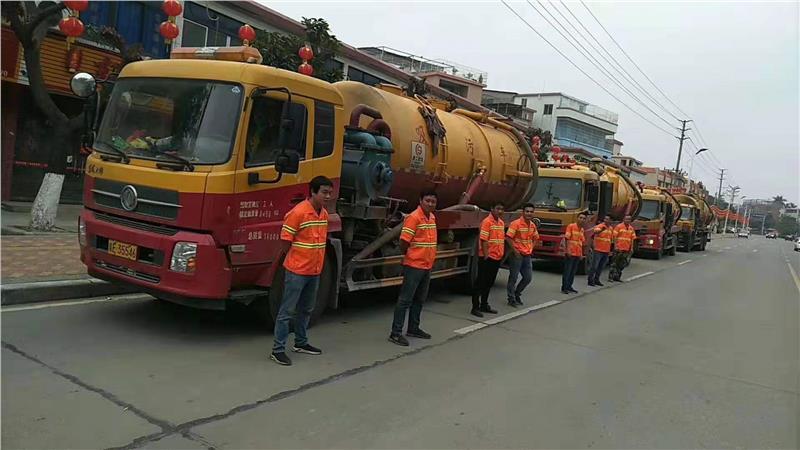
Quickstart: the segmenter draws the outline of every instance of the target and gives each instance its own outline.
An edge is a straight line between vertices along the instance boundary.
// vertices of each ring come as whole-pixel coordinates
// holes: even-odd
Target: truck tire
[[[705,251],[707,246],[708,240],[706,235],[702,235],[701,240],[702,238],[702,241],[700,245],[700,249],[701,251]]]
[[[675,256],[677,251],[677,244],[674,244],[668,251],[670,256]]]
[[[659,250],[656,250],[654,257],[655,260],[659,260],[662,258],[664,251],[663,253],[662,249],[657,249]]]
[[[691,232],[688,237],[687,248],[687,252],[691,252],[694,251],[696,236],[695,237],[695,232]]]

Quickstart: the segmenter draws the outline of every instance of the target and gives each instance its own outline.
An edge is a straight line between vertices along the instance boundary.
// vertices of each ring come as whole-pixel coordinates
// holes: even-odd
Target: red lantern
[[[254,29],[248,24],[244,24],[239,28],[238,35],[241,40],[246,47],[256,39],[256,33]]]
[[[73,16],[68,17],[64,18],[59,22],[59,28],[63,33],[69,37],[74,38],[79,36],[83,34],[85,28],[82,22],[78,18]]]
[[[182,6],[179,1],[175,0],[165,0],[162,5],[162,9],[167,15],[172,17],[180,15],[182,12]]]
[[[305,62],[309,61],[313,59],[314,55],[312,48],[308,45],[306,43],[306,45],[300,48],[298,52],[299,57]]]
[[[66,7],[70,9],[78,12],[82,12],[88,9],[88,0],[67,0],[63,2]]]
[[[169,21],[165,21],[160,24],[159,30],[160,34],[165,38],[165,42],[168,44],[179,35],[179,30],[176,24]]]
[[[313,67],[309,64],[305,62],[303,62],[298,68],[298,72],[305,75],[311,76],[313,73]]]

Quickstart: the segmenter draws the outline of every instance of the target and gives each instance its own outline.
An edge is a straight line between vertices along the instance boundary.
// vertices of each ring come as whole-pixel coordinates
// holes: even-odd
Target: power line
[[[648,81],[658,90],[661,95],[681,113],[688,118],[690,115],[686,113],[665,94],[655,83],[628,54],[599,20],[589,8],[583,0],[579,0],[584,7],[608,36],[626,57]]]
[[[631,83],[651,101],[662,110],[671,116],[675,120],[682,120],[674,114],[660,102],[651,95],[648,90],[643,87],[619,62],[605,47],[574,13],[564,1],[560,0],[562,6],[601,49],[602,53],[572,24],[567,17],[563,15],[553,2],[554,8],[565,21],[571,25],[574,30],[590,44],[595,51],[628,82]],[[603,52],[608,55],[611,59],[606,58]]]
[[[605,92],[629,110],[656,128],[671,136],[676,137],[669,131],[663,128],[645,117],[637,111],[633,109],[611,92],[574,62],[565,54],[547,39],[526,20],[504,0],[501,0],[504,6],[512,12],[516,16],[530,29],[544,41],[560,55]]]
[[[553,29],[577,51],[610,80],[637,102],[655,116],[662,120],[668,126],[672,126],[671,122],[660,115],[631,91],[628,89],[607,69],[594,56],[578,39],[569,35],[570,33],[564,25],[560,23],[556,17],[552,14],[540,0],[536,0],[539,5],[553,20],[552,22],[529,0],[525,0]]]

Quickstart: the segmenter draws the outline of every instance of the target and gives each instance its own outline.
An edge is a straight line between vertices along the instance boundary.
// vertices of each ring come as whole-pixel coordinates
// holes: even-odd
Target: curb
[[[93,278],[82,278],[84,279],[35,282],[7,284],[0,286],[0,305],[6,306],[13,305],[44,302],[69,299],[134,293],[138,291],[133,287],[114,284]]]

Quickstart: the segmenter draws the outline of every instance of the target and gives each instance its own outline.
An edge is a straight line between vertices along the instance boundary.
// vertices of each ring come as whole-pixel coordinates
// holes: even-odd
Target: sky
[[[579,2],[531,3],[541,11],[547,10],[567,27],[584,25],[660,106],[611,69],[620,82],[660,117],[651,112],[606,77],[564,39],[527,2],[509,2],[510,6],[571,60],[614,95],[609,95],[560,55],[500,2],[384,1],[358,2],[309,2],[295,1],[261,1],[267,6],[296,20],[306,17],[325,18],[339,40],[354,46],[386,46],[431,58],[442,58],[488,72],[488,88],[526,93],[559,91],[620,114],[616,138],[624,142],[622,153],[644,161],[647,166],[675,168],[680,123],[673,117],[692,120],[680,166],[716,193],[720,166],[727,169],[724,186],[738,185],[747,198],[770,198],[778,194],[800,204],[800,115],[800,96],[798,75],[800,10],[797,2],[587,2],[588,9]],[[664,98],[620,51],[590,15],[590,10],[634,61],[683,113]],[[659,129],[636,115],[623,103],[671,134]],[[695,148],[710,148],[694,158]],[[592,52],[604,67],[609,65]],[[571,19],[564,21],[556,10]]]

